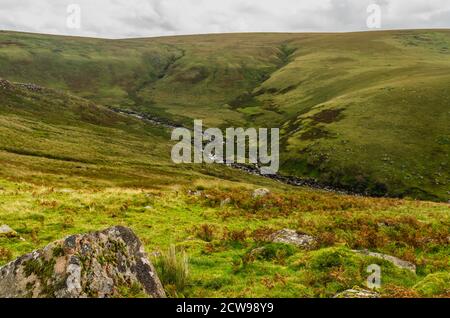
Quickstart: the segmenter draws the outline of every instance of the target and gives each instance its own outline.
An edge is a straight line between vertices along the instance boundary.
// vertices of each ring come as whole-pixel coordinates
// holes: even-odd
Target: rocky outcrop
[[[36,85],[32,83],[20,83],[17,85],[28,90],[35,92],[40,92],[44,90],[44,88],[40,86]]]
[[[402,269],[406,269],[411,271],[416,274],[416,267],[417,266],[412,263],[398,258],[393,256],[379,253],[371,252],[367,250],[353,250],[353,252],[364,255],[377,258],[383,260],[385,260],[390,262],[395,266]]]
[[[358,288],[353,288],[355,289],[349,289],[335,295],[334,298],[379,298],[380,296],[381,295],[376,292],[372,291]]]
[[[281,243],[294,245],[301,248],[313,248],[318,243],[314,237],[304,234],[299,234],[295,231],[290,229],[283,229],[272,234],[269,238],[271,242],[277,243]]]
[[[134,233],[128,228],[117,226],[104,231],[79,235],[74,235],[50,244],[44,248],[23,256],[12,262],[0,268],[0,297],[37,297],[41,298],[116,297],[166,297],[163,288],[153,266],[146,256],[141,243]]]

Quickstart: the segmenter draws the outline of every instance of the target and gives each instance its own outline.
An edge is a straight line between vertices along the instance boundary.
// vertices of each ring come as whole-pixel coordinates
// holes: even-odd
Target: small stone
[[[0,88],[3,89],[12,89],[14,87],[11,82],[8,81],[3,79],[0,79]]]
[[[267,196],[269,193],[270,195],[270,190],[269,190],[265,188],[262,188],[254,190],[253,194],[253,198],[259,198]]]
[[[229,198],[225,198],[227,199],[222,200],[220,204],[220,207],[223,207],[229,204],[230,202],[231,204],[231,199]]]
[[[5,224],[0,226],[0,236],[13,237],[17,237],[18,235],[16,231],[15,231],[7,225],[6,226]]]
[[[153,207],[151,206],[145,206],[144,209],[149,210],[153,209]]]
[[[304,234],[299,234],[295,231],[290,229],[284,229],[273,233],[270,237],[270,241],[277,243],[281,243],[294,245],[301,248],[312,248],[318,243],[314,237]]]
[[[203,193],[200,191],[199,191],[188,190],[188,195],[195,196],[199,196]]]
[[[335,295],[333,298],[379,298],[380,294],[376,292],[368,290],[357,288],[353,288],[355,289],[349,289]]]

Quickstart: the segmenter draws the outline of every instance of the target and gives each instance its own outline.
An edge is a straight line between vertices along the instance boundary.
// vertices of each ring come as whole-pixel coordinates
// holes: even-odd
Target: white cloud
[[[329,31],[349,31],[366,30],[367,6],[372,3],[380,4],[382,8],[382,25],[383,29],[404,28],[450,28],[450,1],[444,0],[276,0],[38,0],[0,0],[0,29],[59,34],[93,36],[114,38],[182,34],[222,32],[255,32],[272,31],[276,32]],[[72,3],[80,4],[82,11],[82,27],[78,30],[68,29],[66,25],[67,5]]]

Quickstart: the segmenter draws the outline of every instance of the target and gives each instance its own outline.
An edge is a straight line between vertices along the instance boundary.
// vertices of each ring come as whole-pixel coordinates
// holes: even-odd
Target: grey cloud
[[[0,29],[4,29],[37,32],[114,38],[182,34],[222,32],[268,31],[287,32],[318,31],[357,31],[366,30],[367,6],[372,3],[378,3],[382,8],[382,25],[383,29],[396,28],[450,28],[450,0],[320,0],[149,0],[39,0],[0,0]],[[78,3],[82,9],[82,28],[78,30],[69,30],[65,23],[67,16],[66,8],[69,3]]]

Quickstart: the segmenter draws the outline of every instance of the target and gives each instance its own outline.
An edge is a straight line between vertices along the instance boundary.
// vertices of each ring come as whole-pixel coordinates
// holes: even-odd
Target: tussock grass
[[[177,253],[175,245],[171,245],[168,250],[162,253],[157,259],[155,265],[157,269],[159,277],[164,285],[166,290],[170,295],[175,296],[179,296],[183,295],[183,292],[187,286],[189,282],[189,262],[188,257],[184,251]]]

